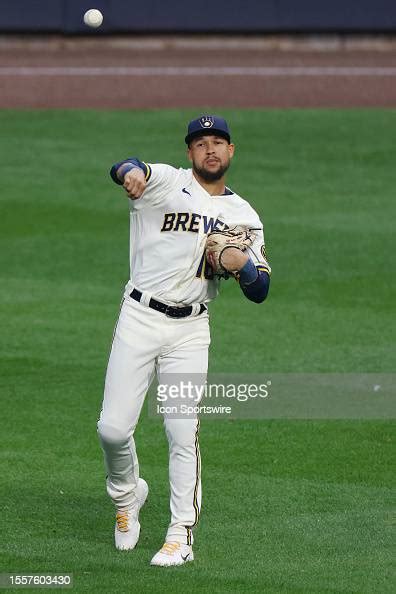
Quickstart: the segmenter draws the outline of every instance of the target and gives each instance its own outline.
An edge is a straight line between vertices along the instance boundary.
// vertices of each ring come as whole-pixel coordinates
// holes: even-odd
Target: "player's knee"
[[[97,425],[98,433],[100,439],[103,444],[109,446],[119,446],[123,444],[129,440],[131,435],[131,431],[124,426],[120,425],[112,424],[105,421],[99,420]]]

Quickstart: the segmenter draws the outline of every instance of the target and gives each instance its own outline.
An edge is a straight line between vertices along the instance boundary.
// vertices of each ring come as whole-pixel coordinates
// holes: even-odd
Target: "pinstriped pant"
[[[133,437],[147,391],[156,371],[159,376],[170,374],[202,374],[206,376],[208,363],[208,349],[210,341],[208,313],[204,313],[199,316],[179,319],[170,318],[127,297],[122,305],[115,332],[106,375],[104,398],[98,426],[98,432],[104,455],[107,478],[107,491],[118,509],[134,504],[136,487],[139,476],[139,466]],[[197,523],[201,504],[200,457],[198,439],[199,421],[195,418],[165,418],[164,423],[169,445],[169,467],[171,519],[166,537],[168,541],[177,541],[188,544],[192,543],[192,527]]]

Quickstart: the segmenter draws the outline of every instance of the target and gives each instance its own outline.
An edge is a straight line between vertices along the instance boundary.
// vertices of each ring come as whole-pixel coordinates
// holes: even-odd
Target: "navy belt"
[[[173,318],[182,318],[190,316],[192,314],[193,308],[192,306],[177,307],[168,305],[151,298],[149,302],[149,307],[166,315]],[[143,293],[136,289],[132,289],[134,290],[130,293],[130,297],[139,302],[141,301],[142,294]],[[197,315],[201,315],[204,311],[208,311],[206,305],[200,303],[200,310]]]

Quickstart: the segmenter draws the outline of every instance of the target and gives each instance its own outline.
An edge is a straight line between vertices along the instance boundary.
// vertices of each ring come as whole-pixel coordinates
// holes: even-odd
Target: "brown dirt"
[[[20,76],[1,74],[1,67],[85,66],[96,67],[129,66],[210,66],[272,66],[396,67],[396,47],[393,43],[383,47],[366,45],[361,48],[345,44],[271,45],[248,39],[246,43],[217,40],[211,43],[195,39],[189,42],[155,39],[116,40],[99,39],[65,41],[61,39],[0,41],[0,108],[145,108],[224,106],[229,107],[369,107],[377,106],[396,107],[396,74],[384,76],[325,76],[231,76],[207,77],[183,75],[166,76],[156,75],[134,76],[128,75],[68,76],[56,75],[34,76]]]

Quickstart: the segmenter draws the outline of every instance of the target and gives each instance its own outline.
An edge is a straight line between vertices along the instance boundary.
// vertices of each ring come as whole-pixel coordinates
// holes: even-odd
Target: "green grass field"
[[[319,594],[331,592],[364,594],[395,592],[396,586],[391,564],[395,525],[392,456],[393,420],[335,420],[205,421],[200,432],[203,463],[203,510],[195,545],[196,563],[169,570],[149,567],[150,558],[162,543],[168,520],[167,446],[161,423],[143,416],[136,435],[142,474],[151,486],[150,499],[141,514],[142,534],[137,550],[123,554],[113,550],[113,508],[104,490],[104,472],[96,432],[107,356],[122,290],[128,274],[128,215],[125,197],[107,176],[110,163],[134,153],[148,161],[186,165],[183,140],[185,124],[196,112],[1,111],[0,242],[2,458],[1,476],[2,528],[0,572],[73,573],[75,592],[249,592]],[[235,283],[225,283],[221,297],[212,307],[211,372],[304,372],[393,373],[395,369],[395,266],[396,110],[313,111],[223,111],[230,122],[238,150],[229,176],[229,185],[250,201],[263,217],[273,274],[270,298],[260,307],[243,299]]]

